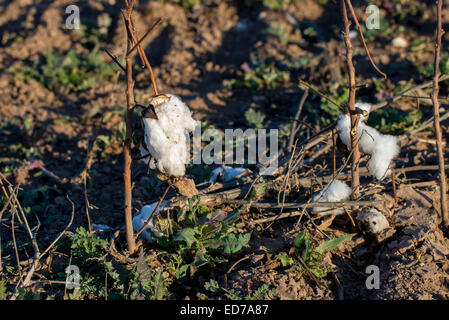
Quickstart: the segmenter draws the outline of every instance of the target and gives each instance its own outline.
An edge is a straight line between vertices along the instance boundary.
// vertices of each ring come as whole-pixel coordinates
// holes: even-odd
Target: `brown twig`
[[[372,59],[370,52],[366,44],[362,30],[354,10],[352,5],[351,0],[347,0],[347,3],[350,10],[352,16],[356,24],[359,31],[364,48],[367,55],[371,63],[375,70],[381,74],[384,78],[387,78],[387,75],[379,69]]]
[[[359,188],[360,184],[359,169],[360,152],[357,140],[357,127],[360,116],[354,112],[355,110],[356,90],[356,81],[355,70],[352,59],[353,55],[353,49],[351,41],[349,37],[350,27],[350,23],[348,18],[345,0],[341,0],[341,12],[344,29],[343,33],[346,50],[346,62],[348,70],[349,80],[349,89],[348,108],[350,112],[351,122],[351,141],[352,161],[351,165],[352,177],[352,192],[351,196],[354,201],[359,198]]]
[[[298,108],[294,119],[297,121],[293,121],[290,133],[289,141],[288,146],[288,150],[291,151],[293,146],[294,138],[296,134],[297,122],[298,121],[302,111],[303,107],[308,95],[309,89],[310,88],[306,88],[306,90],[304,92],[300,102],[298,106]]]
[[[141,45],[137,45],[137,46],[139,53],[140,58],[143,64],[147,67],[155,95],[156,96],[158,96],[158,90],[157,85],[152,68],[146,55]],[[134,26],[134,22],[132,16],[130,16],[130,24],[128,27],[131,37],[135,44],[139,42],[139,40],[133,31]]]
[[[375,104],[371,107],[371,112],[378,109],[382,108],[398,100],[407,95],[407,93],[414,92],[412,91],[423,89],[432,86],[434,82],[433,81],[435,80],[430,80],[423,83],[413,87],[405,90],[391,98],[388,99],[382,102]],[[444,75],[440,77],[439,76],[438,82],[440,82],[449,79],[449,75]]]
[[[162,20],[161,18],[158,18],[148,30],[144,35],[134,46],[127,54],[127,55],[132,56],[133,53],[135,49],[139,47],[145,38],[159,25]]]
[[[440,106],[438,98],[439,90],[439,80],[440,72],[439,68],[440,58],[441,42],[444,31],[442,28],[442,8],[443,0],[436,0],[437,14],[437,25],[435,45],[434,70],[433,88],[432,95],[432,100],[434,108],[434,120],[435,134],[437,145],[437,151],[439,168],[441,203],[441,213],[444,226],[449,228],[449,218],[447,204],[447,190],[444,166],[444,154],[442,140],[442,134],[440,124],[440,119],[439,108]]]
[[[318,95],[323,98],[327,100],[339,108],[342,112],[346,113],[346,108],[345,108],[339,104],[329,97],[319,91],[306,82],[302,80],[300,80],[300,85],[304,85],[307,88],[311,90]]]
[[[135,239],[137,239],[139,235],[143,232],[150,222],[154,215],[158,210],[167,193],[172,185],[170,183],[165,190],[162,196],[159,200],[155,208],[148,219],[147,220],[141,228],[136,232]]]
[[[136,244],[132,222],[132,197],[131,174],[131,169],[132,159],[130,155],[133,132],[133,126],[132,121],[134,102],[135,101],[133,89],[134,85],[132,74],[132,57],[126,55],[126,73],[127,87],[126,92],[127,106],[127,110],[125,118],[126,126],[126,136],[124,144],[124,170],[123,174],[124,184],[124,196],[125,214],[126,234],[128,250],[131,254],[135,252]],[[127,46],[126,53],[131,49],[133,45],[132,32],[130,24],[132,6],[134,2],[133,0],[123,12],[123,17],[127,32]]]

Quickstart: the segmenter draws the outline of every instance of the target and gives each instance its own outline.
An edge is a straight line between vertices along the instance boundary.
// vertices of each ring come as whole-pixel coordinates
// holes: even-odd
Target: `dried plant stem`
[[[124,184],[124,196],[125,214],[126,234],[128,250],[131,254],[136,250],[136,245],[132,223],[132,197],[131,174],[131,168],[132,160],[130,152],[133,132],[132,117],[135,100],[133,90],[134,84],[132,76],[132,56],[126,56],[126,76],[127,86],[126,90],[127,110],[125,118],[126,124],[126,135],[124,145],[124,170],[123,174]],[[131,10],[131,4],[124,12],[123,16],[127,32],[127,48],[126,52],[128,52],[133,46],[132,32],[130,24]]]
[[[150,222],[154,215],[158,210],[162,202],[167,194],[169,190],[172,185],[170,183],[165,190],[164,193],[158,202],[155,208],[148,219],[147,220],[141,228],[136,232],[135,238],[137,241],[138,236],[143,232]]]
[[[345,108],[339,104],[329,97],[319,91],[306,82],[302,80],[300,80],[300,85],[302,85],[311,90],[318,95],[323,98],[330,102],[339,108],[342,112],[346,112]]]
[[[292,151],[293,147],[294,140],[297,130],[297,123],[301,114],[303,107],[308,95],[309,89],[308,87],[304,92],[300,102],[294,119],[297,121],[293,121],[289,139],[288,148],[289,151]]]
[[[366,53],[371,63],[375,70],[381,74],[384,78],[387,78],[387,75],[379,69],[373,60],[370,53],[365,41],[362,30],[354,10],[352,5],[351,0],[347,0],[347,3],[350,10],[352,16],[356,24],[359,31],[360,36]]]
[[[440,119],[439,108],[440,106],[438,98],[439,90],[439,79],[440,73],[439,68],[441,44],[442,37],[444,33],[442,26],[442,0],[436,0],[437,12],[437,25],[435,46],[434,67],[433,89],[432,94],[432,100],[434,108],[434,123],[437,146],[437,152],[439,168],[441,203],[441,212],[443,223],[446,227],[449,227],[449,220],[447,204],[447,190],[444,166],[444,156],[442,138],[442,134],[440,124]]]
[[[345,0],[341,0],[341,11],[344,29],[343,35],[346,48],[346,62],[348,70],[349,80],[349,92],[348,107],[351,119],[351,139],[352,161],[351,167],[352,175],[352,199],[357,200],[359,196],[360,177],[359,176],[359,167],[360,153],[357,140],[357,128],[359,119],[359,115],[355,113],[356,83],[355,70],[352,59],[353,55],[353,48],[349,37],[350,27],[350,23],[348,18]]]

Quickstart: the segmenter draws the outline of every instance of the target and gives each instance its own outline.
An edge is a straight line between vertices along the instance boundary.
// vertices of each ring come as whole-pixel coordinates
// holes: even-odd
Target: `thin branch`
[[[155,208],[148,219],[135,235],[135,239],[137,239],[139,235],[143,232],[150,222],[154,215],[158,210],[167,193],[171,186],[171,184],[169,184],[165,190],[164,193],[158,202]]]
[[[288,146],[288,150],[291,151],[296,133],[297,121],[301,121],[299,119],[299,118],[301,114],[304,104],[307,98],[309,92],[309,88],[306,88],[306,90],[304,92],[300,102],[298,106],[298,108],[294,118],[296,121],[293,121],[290,133],[289,141]]]
[[[372,59],[370,52],[366,44],[362,30],[354,10],[352,5],[351,0],[347,0],[347,3],[349,8],[351,12],[351,14],[358,28],[365,51],[371,63],[375,70],[381,74],[384,78],[387,78],[387,75],[379,69]]]
[[[105,51],[114,62],[126,73],[126,69],[125,68],[111,52],[106,48]]]
[[[441,200],[440,198],[441,206],[441,212],[443,223],[448,229],[449,225],[449,217],[447,203],[447,189],[444,165],[444,153],[442,139],[442,134],[440,124],[440,117],[439,108],[440,106],[438,98],[439,90],[439,80],[440,72],[439,68],[440,58],[441,42],[444,31],[442,28],[442,10],[443,0],[436,0],[437,12],[437,27],[435,45],[434,70],[433,88],[432,95],[432,100],[434,108],[434,118],[435,136],[437,144],[437,151],[439,167],[440,188]]]
[[[430,80],[423,83],[413,87],[405,90],[395,96],[384,101],[373,105],[371,108],[371,112],[378,109],[382,108],[400,99],[405,96],[409,93],[416,90],[422,89],[433,86],[434,80]],[[447,74],[440,77],[439,76],[438,82],[440,82],[449,79],[449,75]]]
[[[134,86],[134,83],[132,75],[132,58],[128,56],[126,58],[126,76],[127,86],[126,90],[127,110],[125,117],[126,127],[126,134],[123,153],[124,155],[124,168],[123,172],[124,186],[124,195],[126,234],[128,250],[131,254],[134,253],[136,246],[132,222],[132,194],[131,169],[132,159],[130,154],[133,132],[133,124],[132,120],[133,114],[133,110],[135,99],[133,90]],[[126,53],[133,46],[132,32],[130,24],[131,11],[129,10],[123,16],[127,32],[127,46]],[[129,8],[134,1],[127,7]]]
[[[147,36],[159,25],[162,20],[162,18],[158,18],[144,35],[134,46],[127,54],[128,56],[132,56],[132,55],[136,48],[138,48]]]
[[[354,200],[358,199],[360,182],[359,170],[360,150],[359,152],[357,129],[360,116],[354,112],[356,110],[355,106],[356,94],[356,79],[355,70],[352,59],[353,57],[353,49],[351,41],[349,37],[350,27],[350,23],[348,18],[345,0],[341,0],[341,12],[344,29],[343,33],[346,50],[346,62],[348,70],[349,80],[349,86],[348,109],[350,113],[351,123],[351,132],[350,130],[351,140],[352,162],[351,161],[352,181],[352,199]]]
[[[300,85],[302,85],[311,90],[318,95],[323,98],[330,102],[336,106],[344,113],[346,113],[346,108],[345,108],[339,104],[329,97],[319,91],[311,86],[311,85],[302,80],[300,80]]]

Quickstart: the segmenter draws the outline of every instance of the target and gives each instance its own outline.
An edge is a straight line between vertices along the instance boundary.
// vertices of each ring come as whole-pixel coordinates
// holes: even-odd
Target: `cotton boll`
[[[320,192],[312,197],[312,202],[338,202],[348,200],[351,194],[351,190],[349,186],[348,186],[343,182],[339,180],[334,180],[334,181],[325,186]],[[323,216],[332,214],[336,214],[335,215],[344,213],[344,209],[341,208],[330,210],[326,207],[315,207],[312,211],[322,211],[327,210],[329,211],[318,213],[318,215]]]
[[[179,177],[185,175],[185,167],[189,160],[189,154],[188,137],[189,133],[194,131],[196,124],[187,105],[183,103],[179,97],[171,94],[167,94],[170,100],[154,108],[159,119],[145,118],[143,120],[145,131],[145,143],[151,154],[154,159],[150,164],[150,168],[157,168],[160,172]],[[141,148],[142,155],[147,153]]]
[[[398,138],[394,136],[381,134],[375,129],[359,121],[357,132],[359,147],[361,152],[371,155],[371,158],[368,164],[368,169],[372,175],[376,177],[377,180],[382,180],[392,172],[388,169],[393,158],[397,157],[400,151],[400,148],[398,144]],[[345,145],[350,149],[351,147],[350,127],[351,127],[349,115],[340,115],[337,125],[337,128],[339,132],[340,138]]]
[[[362,152],[367,154],[371,154],[375,152],[378,140],[381,135],[376,129],[364,124],[365,123],[360,123],[358,127],[359,147]]]
[[[358,102],[360,103],[355,103],[355,107],[359,109],[367,112],[369,114],[366,116],[365,117],[362,113],[360,116],[360,121],[366,121],[369,115],[371,108],[371,104],[367,103],[362,103]]]
[[[358,220],[360,229],[369,234],[376,235],[380,234],[384,230],[389,228],[390,226],[388,221],[383,214],[376,209],[375,208],[371,208],[368,210],[365,209],[358,213],[356,219]]]
[[[376,148],[372,155],[370,160],[368,164],[368,169],[372,175],[374,175],[378,180],[382,180],[386,177],[391,173],[389,167],[392,160],[399,155],[400,149],[398,142],[398,138],[394,136],[388,135],[380,135],[376,140]]]
[[[350,149],[351,143],[351,139],[350,132],[351,124],[350,117],[346,114],[342,114],[341,116],[340,114],[337,124],[337,129],[338,129],[341,141]]]
[[[132,222],[133,226],[134,232],[138,232],[143,226],[151,215],[156,207],[158,202],[156,202],[150,205],[146,205],[141,209],[140,214],[134,217]],[[148,242],[153,242],[151,235],[147,230],[151,230],[157,237],[162,236],[162,234],[154,228],[153,220],[154,214],[153,217],[145,229],[140,235]],[[168,201],[163,201],[155,214],[159,214],[160,210],[168,205]]]

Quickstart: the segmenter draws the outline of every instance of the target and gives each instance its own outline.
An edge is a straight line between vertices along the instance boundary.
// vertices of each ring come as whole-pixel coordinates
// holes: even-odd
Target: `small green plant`
[[[229,214],[220,210],[211,210],[207,207],[199,205],[199,197],[195,197],[189,200],[189,209],[178,213],[176,221],[169,218],[158,215],[154,225],[157,231],[159,231],[162,235],[158,237],[150,231],[145,231],[150,233],[154,239],[156,239],[161,246],[166,247],[173,248],[177,255],[174,262],[173,260],[171,269],[176,271],[176,278],[183,279],[187,276],[189,271],[192,274],[199,268],[206,265],[212,266],[227,261],[226,257],[234,254],[241,250],[248,242],[251,234],[235,234],[236,229],[233,225],[239,217],[237,212]]]
[[[320,278],[326,276],[329,270],[324,266],[323,259],[324,255],[330,251],[337,249],[342,244],[346,241],[352,238],[355,234],[346,234],[342,236],[323,241],[318,246],[314,247],[312,243],[311,237],[308,231],[304,230],[298,234],[294,241],[294,254],[290,255],[283,252],[276,255],[276,259],[281,262],[282,266],[287,267],[291,266],[299,271],[303,272],[304,270],[302,263],[305,263],[307,267],[316,277]]]
[[[135,299],[156,300],[164,300],[168,295],[168,287],[171,283],[171,280],[163,277],[163,268],[161,267],[157,270],[150,267],[146,261],[146,258],[142,250],[139,254],[136,265],[133,268],[131,273],[132,279],[130,282],[130,289],[129,298],[133,300]]]
[[[256,110],[256,106],[252,105],[245,111],[244,116],[249,126],[257,129],[261,129],[264,128],[265,115],[263,112]]]
[[[279,41],[283,44],[287,44],[289,41],[289,36],[283,24],[271,24],[267,30],[267,34],[271,35],[279,39]]]
[[[238,79],[232,79],[228,84],[232,87],[240,88],[245,87],[254,90],[273,90],[280,85],[285,83],[289,81],[290,77],[289,72],[285,71],[280,71],[275,65],[274,61],[269,59],[265,60],[256,59],[249,65],[244,63],[243,69],[244,73],[242,78]]]
[[[42,63],[38,60],[34,61],[31,66],[23,63],[18,67],[11,67],[10,71],[14,74],[15,78],[24,81],[31,79],[38,81],[51,90],[57,91],[60,86],[65,87],[73,91],[81,91],[91,88],[104,81],[115,81],[118,75],[118,68],[113,64],[107,64],[103,61],[99,50],[94,49],[86,56],[79,54],[75,49],[71,49],[64,58],[49,52]]]
[[[407,129],[408,130],[413,129],[419,126],[422,116],[422,112],[419,110],[405,111],[390,107],[384,107],[386,108],[379,109],[372,112],[368,120],[368,124],[378,129],[381,133],[388,134],[394,134],[396,135],[405,133]]]
[[[428,79],[432,77],[434,73],[434,70],[433,63],[426,63],[423,65],[419,65],[418,70],[420,74],[423,79]],[[441,53],[440,64],[440,70],[441,74],[449,74],[449,55],[446,51]]]
[[[322,112],[318,113],[314,107],[309,104],[305,104],[305,109],[311,118],[312,121],[320,126],[327,126],[334,122],[338,118],[342,111],[336,106],[334,104],[323,98],[321,100],[321,104],[320,108]],[[328,95],[328,96],[332,97],[333,100],[340,105],[342,105],[347,102],[348,98],[348,91],[343,89],[338,89],[336,93]]]
[[[76,231],[72,237],[71,251],[75,260],[82,261],[91,258],[100,258],[105,254],[108,247],[108,242],[98,237],[98,235],[91,233],[83,227],[78,227]]]
[[[270,299],[274,296],[275,292],[275,288],[271,288],[266,284],[264,284],[255,291],[250,295],[245,296],[233,289],[226,289],[220,286],[218,282],[214,279],[211,279],[204,284],[205,291],[211,292],[215,297],[220,293],[224,294],[225,298],[232,300],[263,300]]]

